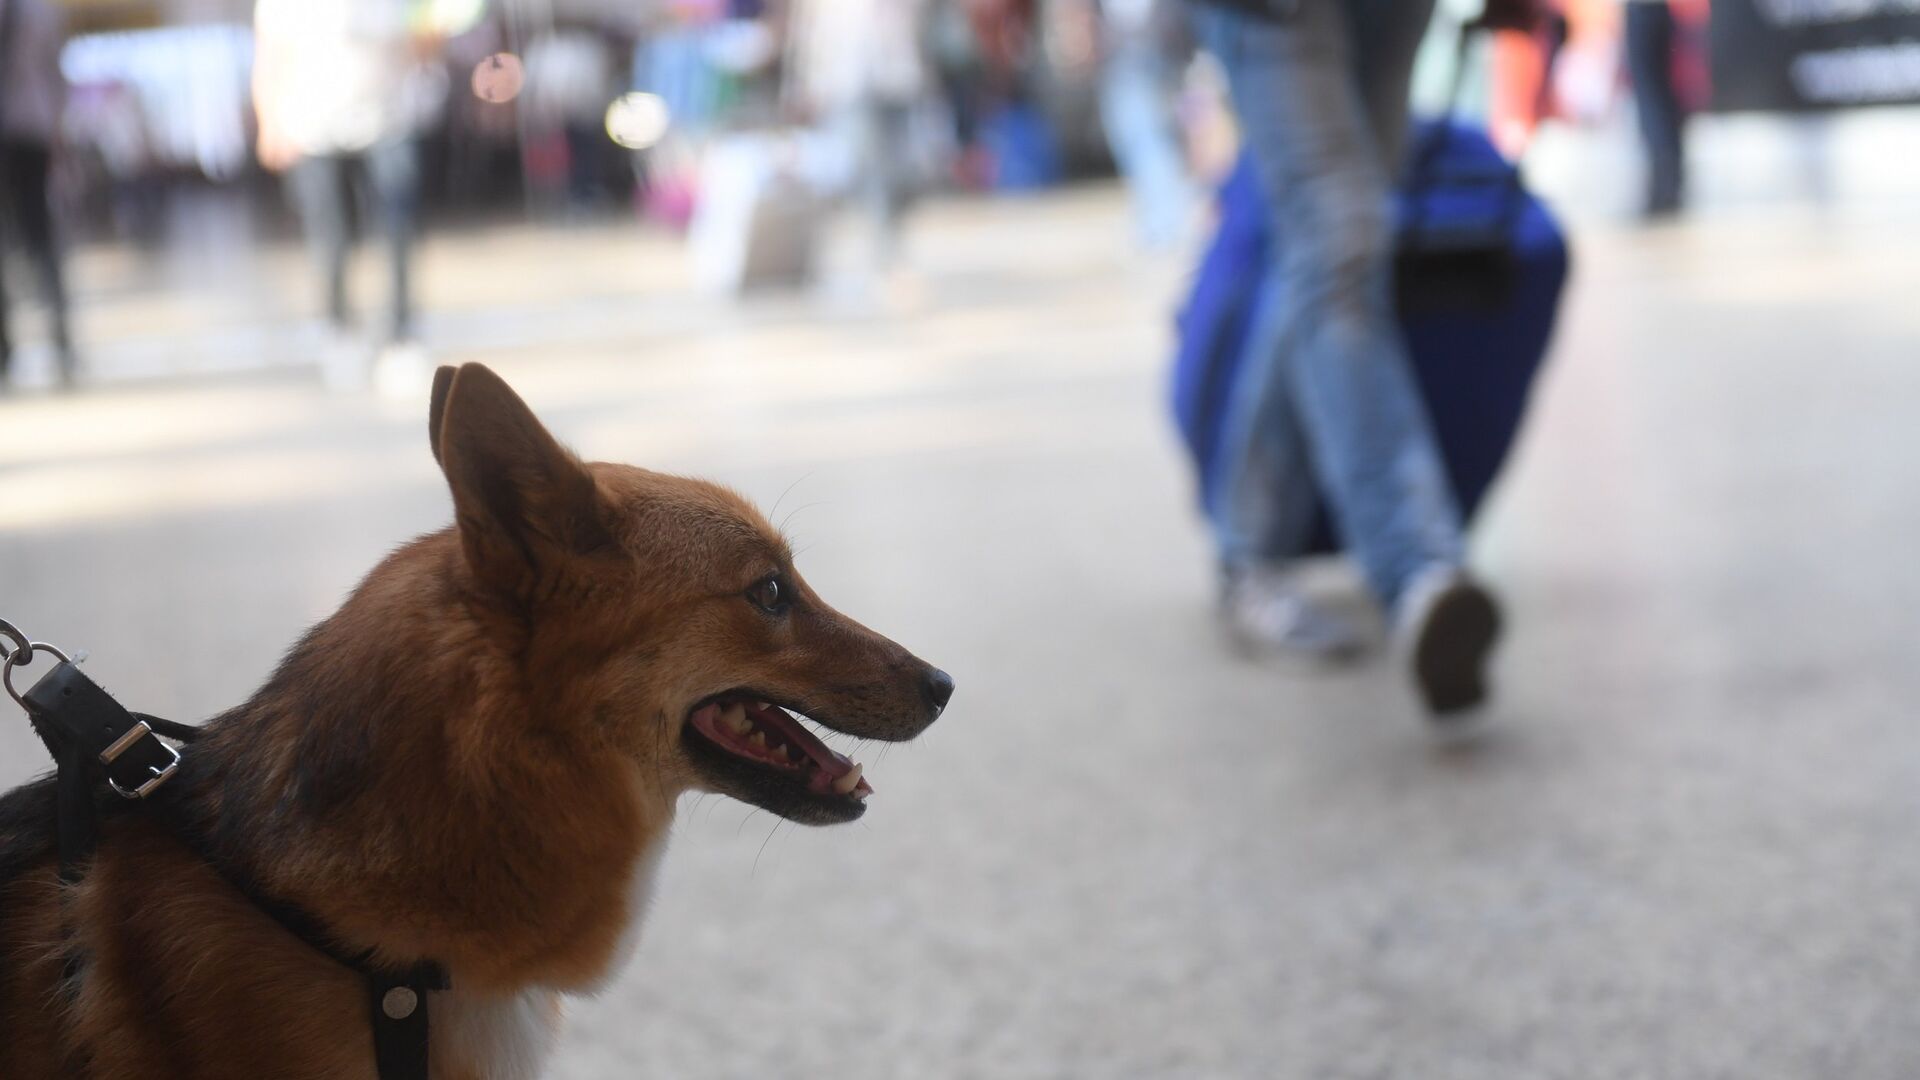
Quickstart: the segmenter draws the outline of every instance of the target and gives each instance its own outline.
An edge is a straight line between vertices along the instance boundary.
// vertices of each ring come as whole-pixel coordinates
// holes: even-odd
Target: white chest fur
[[[597,993],[625,968],[638,944],[642,926],[651,904],[658,867],[667,845],[663,839],[641,854],[635,865],[627,886],[626,901],[626,922],[604,975],[592,985],[580,989],[586,993]]]
[[[536,987],[511,996],[483,997],[461,992],[457,987],[435,999],[430,1028],[431,1052],[436,1077],[482,1080],[534,1080],[541,1075],[558,1039],[561,1023],[560,991]],[[639,858],[627,886],[627,921],[603,978],[587,986],[568,988],[573,992],[596,993],[625,967],[638,943],[641,927],[651,902],[657,868],[666,844],[660,843]]]
[[[430,1052],[435,1076],[480,1080],[534,1080],[541,1074],[557,1040],[560,1024],[559,993],[541,988],[506,997],[479,997],[456,989],[435,997],[430,1024]]]

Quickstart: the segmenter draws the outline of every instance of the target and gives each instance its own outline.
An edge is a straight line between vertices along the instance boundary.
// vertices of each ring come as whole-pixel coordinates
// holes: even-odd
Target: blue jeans
[[[1171,96],[1168,61],[1159,42],[1143,33],[1115,43],[1102,69],[1100,87],[1100,113],[1111,150],[1129,188],[1137,234],[1142,244],[1151,249],[1162,249],[1179,241],[1193,204]]]
[[[1676,25],[1669,3],[1626,3],[1626,52],[1641,133],[1648,160],[1646,210],[1656,213],[1676,209],[1682,200],[1684,174],[1683,139],[1684,112],[1673,81],[1672,68]]]
[[[1411,369],[1390,295],[1394,245],[1390,196],[1406,125],[1412,60],[1434,0],[1290,0],[1284,14],[1266,18],[1206,5],[1195,11],[1200,40],[1220,60],[1276,229],[1267,281],[1223,433],[1225,466],[1211,512],[1220,556],[1228,567],[1275,563],[1301,554],[1309,543],[1315,508],[1324,493],[1341,537],[1380,600],[1391,609],[1414,574],[1433,564],[1458,565],[1464,556],[1459,515]]]

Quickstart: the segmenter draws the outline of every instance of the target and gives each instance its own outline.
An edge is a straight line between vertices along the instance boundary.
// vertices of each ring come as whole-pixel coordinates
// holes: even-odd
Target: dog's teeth
[[[756,730],[748,741],[750,745],[762,750],[766,750],[766,740],[764,732]]]
[[[745,734],[752,726],[751,722],[746,718],[744,706],[737,702],[726,707],[721,714],[720,723],[726,728],[737,734]]]
[[[834,792],[841,794],[850,794],[861,780],[862,772],[862,766],[856,762],[849,771],[835,780],[832,785]]]

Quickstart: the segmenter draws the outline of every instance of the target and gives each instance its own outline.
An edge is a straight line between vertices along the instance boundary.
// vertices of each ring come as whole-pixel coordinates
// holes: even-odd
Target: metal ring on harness
[[[0,666],[0,686],[4,686],[7,693],[24,709],[28,707],[19,691],[14,688],[11,682],[11,673],[15,667],[31,662],[34,656],[41,651],[49,653],[63,662],[71,662],[69,657],[61,650],[44,642],[26,642],[6,657],[4,664]],[[6,629],[16,634],[19,633],[8,623]]]
[[[7,659],[12,652],[24,652],[30,661],[33,651],[33,645],[22,631],[6,620],[0,618],[0,637],[10,640],[13,644],[13,649],[7,648],[4,642],[0,642],[0,660]]]

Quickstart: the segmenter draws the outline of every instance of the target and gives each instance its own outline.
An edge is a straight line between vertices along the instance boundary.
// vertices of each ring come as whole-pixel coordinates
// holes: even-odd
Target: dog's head
[[[894,741],[913,738],[941,714],[954,687],[950,677],[829,606],[800,578],[785,540],[749,502],[719,486],[622,465],[582,462],[558,443],[500,377],[481,365],[437,372],[429,422],[433,448],[452,489],[456,522],[476,608],[516,642],[515,673],[534,708],[589,725],[668,790],[699,788],[728,794],[798,822],[822,824],[859,818],[871,789],[858,764],[828,747],[801,719],[858,738]]]

